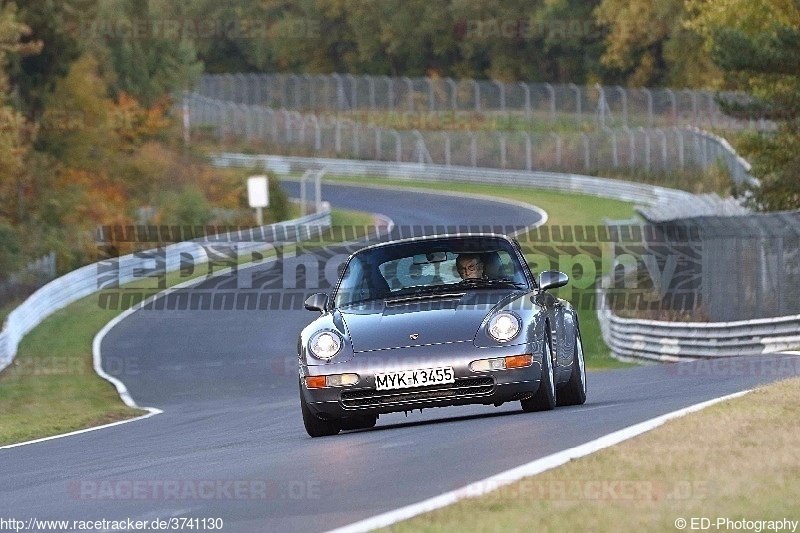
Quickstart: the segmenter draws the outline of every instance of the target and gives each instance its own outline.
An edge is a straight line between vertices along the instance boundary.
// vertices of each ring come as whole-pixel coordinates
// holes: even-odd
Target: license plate
[[[453,367],[443,367],[441,368],[434,368],[402,371],[398,372],[378,374],[375,376],[376,390],[398,389],[442,384],[455,383],[454,372]]]

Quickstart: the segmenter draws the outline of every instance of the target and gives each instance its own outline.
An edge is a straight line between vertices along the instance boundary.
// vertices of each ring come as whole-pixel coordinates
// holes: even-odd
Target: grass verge
[[[616,200],[599,198],[594,196],[521,188],[515,188],[510,186],[455,183],[434,183],[410,180],[388,179],[373,177],[336,177],[330,176],[325,179],[330,181],[365,184],[382,184],[400,187],[410,187],[429,190],[443,190],[461,193],[479,194],[521,201],[544,209],[548,214],[548,225],[594,226],[601,225],[604,218],[626,220],[632,218],[635,214],[632,204]],[[587,369],[598,370],[630,366],[611,358],[609,350],[602,339],[595,308],[576,304],[578,312],[585,352]],[[581,295],[595,292],[593,288],[577,289],[568,286],[553,293],[571,301],[589,302],[591,298],[581,299]],[[550,268],[559,269],[557,261],[553,258]]]
[[[96,295],[91,295],[68,306],[49,317],[24,337],[13,363],[0,374],[0,446],[82,429],[142,415],[145,411],[129,408],[123,403],[112,385],[95,374],[93,367],[92,340],[99,330],[122,311],[101,309]],[[364,227],[374,223],[371,214],[334,210],[332,216],[332,225]],[[188,277],[172,272],[167,277],[167,285],[172,286],[203,274]],[[327,235],[312,242],[323,244],[331,241]],[[143,280],[139,285],[144,288],[152,284],[151,280]],[[240,262],[246,262],[250,257],[242,257]],[[136,287],[132,284],[125,287]]]
[[[800,418],[800,378],[793,378],[758,389],[745,396],[717,404],[695,414],[671,421],[652,431],[557,468],[503,487],[480,498],[469,499],[390,527],[388,531],[561,531],[566,527],[578,531],[657,531],[674,532],[682,529],[729,530],[768,530],[765,525],[760,528],[718,525],[717,519],[744,520],[800,520],[797,503],[800,499],[800,449],[796,445],[800,432],[798,425],[789,421]],[[711,521],[704,528],[701,521],[692,529],[691,519],[703,517]],[[679,518],[688,521],[684,528],[675,528]]]

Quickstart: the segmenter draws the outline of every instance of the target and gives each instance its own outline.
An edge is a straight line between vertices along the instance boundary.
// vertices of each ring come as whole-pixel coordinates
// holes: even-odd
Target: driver
[[[482,279],[484,276],[484,265],[481,258],[478,254],[468,253],[463,253],[458,255],[456,262],[457,270],[462,279]]]

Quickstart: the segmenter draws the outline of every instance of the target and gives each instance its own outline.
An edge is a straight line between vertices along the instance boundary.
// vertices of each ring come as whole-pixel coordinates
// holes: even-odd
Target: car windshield
[[[395,298],[447,294],[458,291],[482,289],[529,289],[529,284],[513,246],[509,241],[498,237],[450,237],[446,238],[404,242],[369,248],[356,253],[349,261],[334,295],[334,300],[337,307],[379,298]]]

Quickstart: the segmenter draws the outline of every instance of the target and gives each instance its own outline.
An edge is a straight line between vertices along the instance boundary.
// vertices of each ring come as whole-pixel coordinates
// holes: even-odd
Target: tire
[[[542,358],[542,372],[539,387],[535,394],[531,398],[520,401],[523,411],[528,412],[534,412],[552,410],[556,405],[555,386],[549,325],[546,325],[545,343]]]
[[[301,395],[300,401],[303,420],[305,428],[309,436],[314,437],[319,437],[337,435],[341,430],[341,424],[339,420],[323,420],[314,415],[310,410]]]
[[[340,425],[342,430],[347,430],[366,429],[373,428],[376,424],[378,418],[377,415],[360,415],[357,416],[345,418],[341,420]]]
[[[557,402],[558,406],[582,405],[586,400],[586,386],[585,361],[582,342],[579,331],[576,331],[576,337],[571,375],[569,381],[557,392]]]

